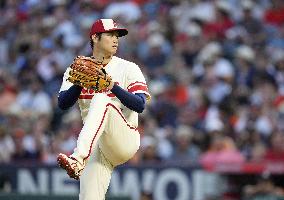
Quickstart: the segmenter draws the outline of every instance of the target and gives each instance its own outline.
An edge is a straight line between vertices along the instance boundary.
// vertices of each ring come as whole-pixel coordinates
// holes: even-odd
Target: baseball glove
[[[96,93],[97,92],[100,92],[106,90],[110,85],[112,81],[111,77],[107,74],[103,67],[103,65],[97,62],[93,59],[89,57],[83,56],[77,56],[74,60],[70,67],[71,67],[68,80],[74,84],[85,88],[94,89]]]

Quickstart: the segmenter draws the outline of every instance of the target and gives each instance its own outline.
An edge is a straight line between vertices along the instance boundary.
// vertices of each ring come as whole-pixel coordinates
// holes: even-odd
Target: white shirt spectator
[[[220,114],[218,108],[214,106],[211,106],[208,110],[205,119],[205,127],[206,131],[210,132],[215,131],[222,131],[224,127],[224,125],[220,118]]]
[[[52,111],[51,99],[49,97],[45,92],[41,91],[35,93],[31,92],[33,91],[28,90],[20,92],[17,98],[16,102],[22,111],[28,111],[37,113],[42,114],[50,114]]]
[[[15,149],[15,145],[12,139],[9,135],[5,135],[7,136],[0,136],[0,163],[7,162],[9,162],[13,153],[14,153]]]
[[[215,70],[214,68],[215,74],[216,76],[222,78],[232,78],[234,75],[234,69],[232,63],[227,60],[223,58],[220,58],[216,63],[214,66]]]
[[[104,17],[107,18],[113,18],[122,17],[123,21],[124,19],[126,23],[131,22],[138,20],[141,16],[141,11],[138,5],[133,2],[127,1],[124,1],[120,2],[116,2],[112,3],[108,6],[106,8],[103,14]]]
[[[54,62],[55,58],[54,54],[48,54],[50,55],[42,56],[37,65],[37,72],[45,82],[49,81],[54,77],[55,73],[55,71],[53,67],[52,62]]]

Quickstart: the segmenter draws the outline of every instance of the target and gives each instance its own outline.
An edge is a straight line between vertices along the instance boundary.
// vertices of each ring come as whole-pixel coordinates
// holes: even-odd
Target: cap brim
[[[128,30],[126,29],[121,28],[117,28],[115,29],[111,29],[105,32],[108,32],[117,31],[119,36],[120,37],[124,36],[128,34]]]

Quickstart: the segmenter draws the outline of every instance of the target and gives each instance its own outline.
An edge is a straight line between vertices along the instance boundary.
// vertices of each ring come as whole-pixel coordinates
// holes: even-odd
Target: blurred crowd
[[[0,0],[0,162],[29,162],[34,161],[50,164],[56,164],[56,157],[59,152],[71,153],[76,144],[76,138],[82,126],[82,122],[77,105],[66,111],[60,110],[57,105],[57,97],[64,73],[76,55],[90,55],[91,51],[88,34],[91,25],[97,18],[112,18],[129,29],[129,35],[120,39],[117,56],[130,60],[138,64],[145,75],[152,98],[147,108],[140,116],[141,149],[130,162],[134,164],[162,164],[166,163],[181,164],[209,164],[220,163],[265,162],[284,161],[284,0],[115,0]]]

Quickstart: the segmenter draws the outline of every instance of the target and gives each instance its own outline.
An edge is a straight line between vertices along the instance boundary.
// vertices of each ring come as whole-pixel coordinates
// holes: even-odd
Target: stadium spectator
[[[5,129],[7,128],[3,126],[0,126],[0,163],[7,163],[11,161],[11,158],[15,150],[15,146],[14,142],[12,138]]]
[[[269,146],[265,155],[265,159],[268,161],[272,162],[279,161],[284,161],[284,149],[283,145],[284,139],[284,134],[281,132],[275,132],[275,133],[271,135],[269,142]]]
[[[284,192],[282,188],[274,184],[272,178],[270,174],[264,173],[257,179],[256,184],[252,185],[247,185],[244,187],[243,188],[243,198],[244,200],[248,200],[262,198],[268,199],[270,198],[274,199],[283,196]]]
[[[231,151],[241,162],[245,158],[250,161],[260,162],[264,155],[270,159],[277,142],[266,143],[268,138],[280,138],[283,131],[283,98],[284,94],[283,61],[283,2],[279,0],[255,2],[251,0],[233,1],[216,0],[188,1],[149,1],[145,0],[123,1],[98,0],[88,1],[83,0],[77,1],[62,0],[50,1],[1,1],[0,36],[0,122],[10,127],[17,128],[25,131],[9,130],[5,135],[13,139],[15,151],[12,157],[14,161],[32,158],[40,162],[53,163],[55,153],[59,150],[68,152],[74,144],[75,132],[82,124],[75,115],[77,106],[69,111],[63,111],[58,108],[56,99],[64,71],[76,55],[90,55],[91,49],[86,36],[92,20],[102,17],[118,17],[130,30],[129,40],[122,40],[118,53],[139,64],[147,79],[153,99],[141,117],[141,137],[144,143],[134,160],[136,164],[149,160],[157,163],[170,161],[173,156],[181,162],[190,160],[207,150],[207,137],[214,135],[231,138]],[[182,125],[192,128],[191,133],[179,134]],[[43,117],[48,126],[34,123],[35,119]],[[35,148],[43,143],[43,149]],[[191,153],[185,154],[187,147]]]
[[[239,152],[235,145],[233,140],[228,137],[216,136],[211,139],[211,141],[210,146],[207,152],[203,153],[200,157],[200,161],[204,166],[208,166],[216,164],[240,164],[244,162],[245,161],[245,157]]]
[[[178,164],[178,163],[183,164],[189,164],[193,165],[198,164],[198,162],[201,150],[195,143],[194,145],[193,137],[195,133],[194,132],[190,127],[183,125],[179,125],[181,126],[177,127],[174,144],[175,148],[176,147],[174,152],[172,156],[169,160],[169,163],[173,163]]]

